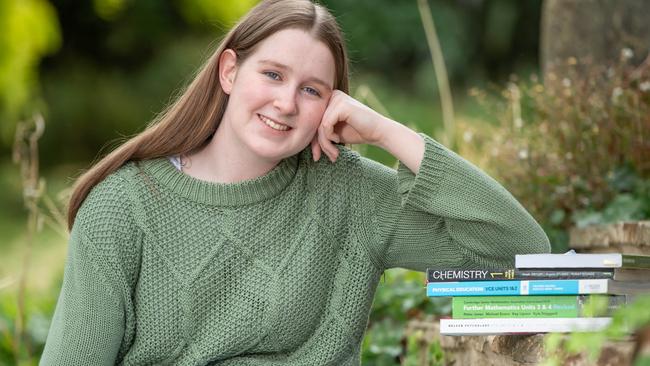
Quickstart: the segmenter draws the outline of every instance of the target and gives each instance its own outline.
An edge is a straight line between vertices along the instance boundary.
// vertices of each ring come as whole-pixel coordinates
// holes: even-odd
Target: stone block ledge
[[[421,349],[428,350],[427,344],[438,341],[444,353],[444,365],[449,366],[523,366],[542,365],[546,357],[544,346],[544,334],[520,335],[463,336],[450,336],[440,335],[439,320],[413,320],[408,323],[405,335],[416,336]],[[636,342],[631,337],[629,340],[617,342],[611,341],[606,342],[596,363],[592,361],[584,354],[575,355],[567,359],[565,365],[578,366],[623,366],[632,364],[635,351]],[[420,353],[418,364],[425,365],[430,364],[429,357],[426,353]]]
[[[582,228],[572,228],[570,231],[570,239],[569,246],[579,251],[585,250],[594,252],[621,251],[628,254],[648,254],[650,251],[650,221],[635,221],[633,222],[620,222],[612,224],[590,226]]]

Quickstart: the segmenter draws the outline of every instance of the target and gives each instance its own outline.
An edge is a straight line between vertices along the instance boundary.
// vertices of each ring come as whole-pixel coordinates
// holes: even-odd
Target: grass
[[[4,284],[15,279],[22,265],[25,252],[24,246],[27,236],[27,210],[23,207],[21,194],[22,190],[18,168],[7,159],[0,163],[0,204],[4,209],[0,211],[0,251],[2,255],[0,259],[0,283]],[[36,290],[43,289],[51,286],[53,278],[62,271],[67,247],[67,239],[57,232],[47,226],[43,226],[43,230],[36,234],[30,261],[30,266],[28,274],[28,288]],[[48,195],[53,196],[67,184],[67,180],[59,175],[46,176]],[[6,287],[0,285],[0,294],[6,294],[15,290],[15,285]]]

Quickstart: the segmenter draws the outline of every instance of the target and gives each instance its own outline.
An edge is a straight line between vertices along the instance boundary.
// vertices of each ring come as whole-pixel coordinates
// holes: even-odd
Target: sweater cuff
[[[448,165],[450,152],[442,145],[425,134],[420,133],[424,140],[425,144],[425,149],[418,173],[414,174],[410,169],[400,161],[398,168],[399,193],[405,198],[403,204],[411,206],[421,211],[427,211],[437,196]]]

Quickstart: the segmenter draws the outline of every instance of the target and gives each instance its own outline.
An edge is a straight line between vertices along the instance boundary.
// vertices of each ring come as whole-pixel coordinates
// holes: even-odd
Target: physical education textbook
[[[519,269],[524,268],[626,268],[650,268],[650,256],[621,254],[622,253],[590,254],[578,254],[571,251],[564,254],[528,254],[515,256],[515,267]]]
[[[567,268],[565,269],[513,269],[491,270],[474,270],[452,269],[427,269],[427,282],[447,282],[470,281],[505,280],[529,280],[552,279],[615,279],[615,268],[591,268],[585,269]]]
[[[628,302],[628,296],[622,295],[607,296],[595,295],[580,295],[574,296],[569,295],[565,296],[478,296],[456,297],[452,298],[452,318],[458,319],[503,318],[573,318],[577,317],[610,315],[614,311]],[[606,301],[607,307],[604,314],[585,314],[585,304],[591,300],[597,300]]]
[[[440,319],[440,333],[443,335],[485,335],[508,334],[523,334],[557,332],[577,332],[598,331],[604,329],[611,321],[611,317],[599,317],[595,318],[494,318],[472,319]]]
[[[650,282],[644,281],[633,282],[629,281],[617,281],[606,279],[579,279],[575,280],[520,280],[486,281],[448,282],[427,282],[427,296],[431,297],[448,296],[495,296],[518,295],[567,295],[590,294],[635,294],[650,293]]]

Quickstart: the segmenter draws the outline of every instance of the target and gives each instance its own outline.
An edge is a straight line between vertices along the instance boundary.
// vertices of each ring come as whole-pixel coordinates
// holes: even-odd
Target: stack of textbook
[[[427,269],[427,296],[434,297],[443,296],[452,297],[452,319],[440,319],[440,333],[446,335],[479,335],[587,331],[597,331],[607,326],[611,320],[611,312],[631,301],[635,295],[650,293],[650,256],[630,255],[614,253],[604,254],[577,254],[572,251],[565,254],[546,254],[516,255],[515,269],[490,270]],[[599,317],[591,317],[584,313],[584,306],[593,296],[602,296],[607,303],[608,313]]]

